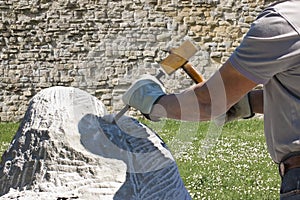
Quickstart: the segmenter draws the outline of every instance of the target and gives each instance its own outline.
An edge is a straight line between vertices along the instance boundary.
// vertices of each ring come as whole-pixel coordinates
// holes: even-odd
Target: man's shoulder
[[[299,21],[300,15],[299,9],[300,7],[300,0],[287,0],[285,1],[281,1],[270,6],[272,8],[280,14],[300,35],[300,19]]]

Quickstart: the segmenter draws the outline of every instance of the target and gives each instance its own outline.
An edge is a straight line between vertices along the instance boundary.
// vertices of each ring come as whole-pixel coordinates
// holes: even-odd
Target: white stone
[[[108,115],[104,106],[98,99],[79,89],[63,87],[53,87],[42,91],[33,97],[20,127],[8,149],[3,156],[0,165],[0,193],[1,199],[63,199],[106,200],[149,199],[167,199],[178,200],[191,199],[179,175],[176,163],[163,141],[150,129],[133,118],[124,116],[116,123],[111,123],[114,115]]]

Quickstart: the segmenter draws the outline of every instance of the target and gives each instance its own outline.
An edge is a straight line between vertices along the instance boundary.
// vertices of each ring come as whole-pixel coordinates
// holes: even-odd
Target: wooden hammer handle
[[[196,84],[199,83],[203,82],[204,80],[201,74],[199,73],[198,72],[190,63],[186,63],[186,64],[182,66],[183,70],[189,75]]]

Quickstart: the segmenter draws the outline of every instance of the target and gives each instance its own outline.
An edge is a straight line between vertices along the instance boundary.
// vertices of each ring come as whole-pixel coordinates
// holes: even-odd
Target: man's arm
[[[205,82],[196,85],[178,94],[165,95],[160,98],[153,107],[150,116],[170,118],[191,121],[206,121],[216,117],[224,113],[232,106],[240,100],[240,99],[258,84],[248,79],[234,68],[228,60],[214,75]],[[258,112],[262,112],[262,102],[262,91],[260,92],[251,92],[250,98],[253,99],[253,111]],[[261,98],[256,98],[260,96]]]

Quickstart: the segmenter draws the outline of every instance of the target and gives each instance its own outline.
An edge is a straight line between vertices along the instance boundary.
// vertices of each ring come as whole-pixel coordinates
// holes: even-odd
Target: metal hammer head
[[[189,59],[197,52],[197,48],[188,40],[185,41],[185,42],[181,44],[178,48],[175,48],[171,49],[170,54],[163,60],[162,60],[160,64],[166,73],[169,75],[174,72],[188,62]]]

